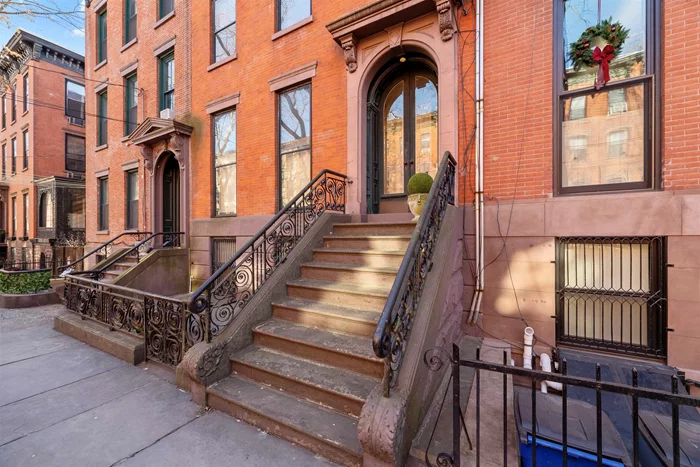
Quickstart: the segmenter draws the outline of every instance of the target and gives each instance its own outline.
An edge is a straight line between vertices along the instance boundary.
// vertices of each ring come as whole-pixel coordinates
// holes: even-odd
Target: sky
[[[25,16],[19,16],[11,15],[9,19],[10,23],[0,23],[0,44],[5,45],[19,27],[78,53],[84,56],[85,44],[84,29],[67,24],[63,21],[57,22],[47,18],[36,17],[28,18]],[[79,5],[84,11],[84,0],[44,0],[47,2],[52,2],[63,10],[72,11]],[[72,22],[84,24],[83,18],[77,18]]]

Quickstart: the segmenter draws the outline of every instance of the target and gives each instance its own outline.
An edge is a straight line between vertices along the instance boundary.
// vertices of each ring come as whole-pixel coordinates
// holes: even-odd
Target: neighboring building
[[[15,264],[37,265],[47,263],[55,255],[55,245],[81,246],[85,237],[83,208],[85,160],[85,112],[84,61],[83,56],[19,28],[0,53],[0,71],[2,79],[0,146],[1,169],[0,188],[0,230],[6,230],[6,246],[0,243],[0,255]],[[71,205],[70,212],[63,210],[68,205],[59,198],[62,192],[60,186],[70,186],[76,200]],[[38,180],[53,179],[49,191]],[[54,223],[66,227],[59,230],[53,228]],[[63,224],[66,218],[73,219],[69,224]]]

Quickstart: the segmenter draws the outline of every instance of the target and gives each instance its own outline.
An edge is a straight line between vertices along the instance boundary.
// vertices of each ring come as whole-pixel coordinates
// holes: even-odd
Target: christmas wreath
[[[629,33],[629,29],[624,28],[620,22],[613,23],[612,18],[601,21],[598,25],[587,28],[576,42],[571,43],[568,55],[573,64],[573,68],[577,71],[584,66],[589,67],[599,65],[598,77],[596,81],[596,89],[598,89],[610,80],[609,71],[609,62],[618,55]],[[601,50],[598,46],[593,47],[592,42],[595,38],[600,38],[608,44]]]

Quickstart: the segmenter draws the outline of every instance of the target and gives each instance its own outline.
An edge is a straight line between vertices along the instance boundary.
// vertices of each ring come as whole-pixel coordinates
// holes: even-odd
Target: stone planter
[[[408,195],[408,205],[411,212],[415,217],[411,220],[416,223],[419,219],[424,207],[425,202],[427,201],[428,195],[427,193],[420,193]]]

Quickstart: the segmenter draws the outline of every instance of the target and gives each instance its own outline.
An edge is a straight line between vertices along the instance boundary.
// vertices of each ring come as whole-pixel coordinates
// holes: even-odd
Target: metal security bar
[[[604,465],[604,434],[608,436],[603,427],[607,418],[603,410],[603,395],[617,394],[630,397],[632,401],[632,429],[631,433],[632,453],[621,453],[629,455],[635,467],[640,466],[640,422],[641,418],[639,406],[640,400],[646,399],[659,403],[665,403],[671,406],[670,426],[663,436],[670,435],[672,448],[668,454],[673,466],[681,467],[682,458],[681,443],[688,443],[685,449],[691,448],[692,440],[685,439],[681,433],[680,409],[689,408],[700,409],[700,398],[679,393],[679,376],[672,375],[669,382],[670,392],[639,387],[639,376],[636,369],[632,369],[632,385],[602,381],[600,364],[596,365],[596,379],[568,376],[566,358],[561,361],[561,373],[551,373],[507,365],[508,353],[504,350],[503,365],[481,361],[478,347],[475,360],[461,360],[459,347],[453,344],[451,355],[442,348],[429,349],[423,359],[431,371],[439,371],[448,361],[451,367],[452,421],[453,444],[451,453],[442,452],[437,455],[437,463],[441,466],[461,466],[461,436],[466,436],[478,467],[481,461],[481,378],[484,371],[503,374],[502,428],[503,432],[503,466],[508,467],[508,433],[509,427],[507,389],[507,375],[517,376],[530,381],[530,400],[531,416],[527,439],[530,449],[531,465],[537,466],[538,447],[561,443],[562,466],[567,466],[576,448],[570,444],[569,428],[576,426],[567,410],[574,403],[568,392],[571,388],[586,388],[595,393],[595,451],[590,457],[600,466]],[[561,440],[551,440],[539,433],[538,414],[537,403],[540,386],[543,381],[561,383]],[[475,369],[475,403],[476,431],[473,443],[466,428],[465,417],[461,410],[460,389],[460,367]],[[432,467],[426,450],[426,465]],[[532,367],[536,368],[536,359],[533,355]],[[487,423],[494,429],[490,419]],[[493,446],[483,446],[489,450]]]
[[[572,237],[557,239],[556,257],[557,301],[556,323],[557,343],[657,358],[666,357],[666,250],[664,237]]]
[[[212,274],[213,274],[226,263],[229,259],[235,255],[236,251],[236,237],[219,237],[217,238],[212,238]]]

